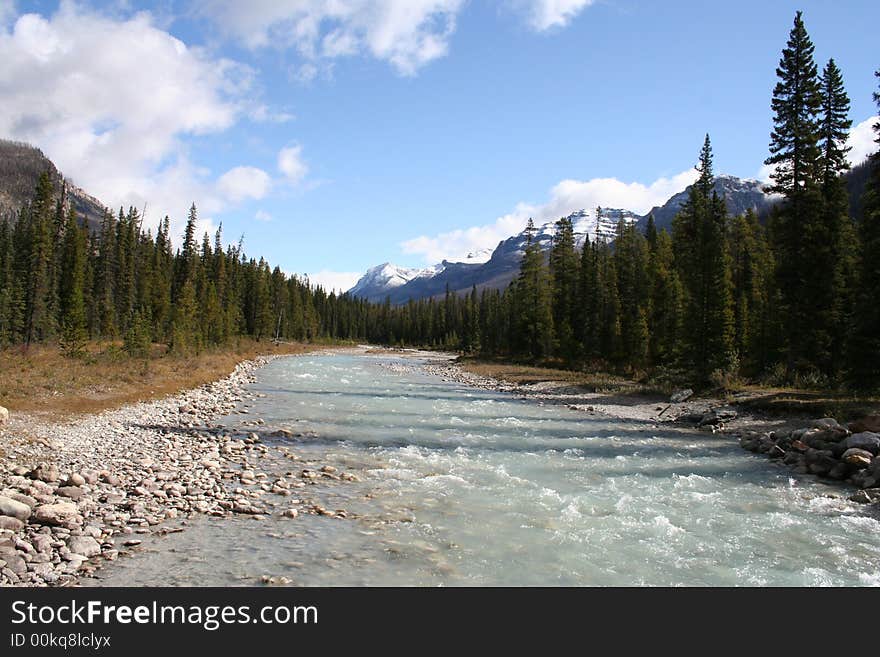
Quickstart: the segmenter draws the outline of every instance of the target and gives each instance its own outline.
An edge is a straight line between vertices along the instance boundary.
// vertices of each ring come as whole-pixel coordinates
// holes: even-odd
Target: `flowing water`
[[[304,460],[331,465],[357,476],[360,482],[321,481],[296,493],[356,516],[343,519],[305,514],[296,519],[192,519],[185,532],[152,541],[147,552],[108,566],[95,583],[111,585],[254,585],[261,575],[285,576],[299,585],[880,585],[880,521],[813,478],[797,478],[765,458],[748,454],[729,438],[629,421],[593,419],[559,405],[545,405],[441,380],[420,370],[417,359],[330,353],[275,360],[259,372],[249,416],[264,418],[266,427],[316,433],[304,439],[282,441]],[[260,461],[260,468],[273,475],[291,471],[292,464],[275,453]],[[233,415],[226,420],[232,427],[245,416]]]

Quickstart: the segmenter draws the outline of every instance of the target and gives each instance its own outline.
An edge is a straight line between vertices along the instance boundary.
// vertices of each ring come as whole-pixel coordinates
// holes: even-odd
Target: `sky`
[[[339,0],[42,1],[0,0],[0,137],[26,141],[42,149],[70,179],[109,206],[145,208],[148,227],[169,215],[179,236],[191,203],[197,204],[201,228],[212,233],[221,225],[226,243],[244,238],[245,252],[331,288],[348,289],[367,268],[387,261],[413,268],[459,259],[520,231],[530,215],[540,222],[599,205],[645,212],[690,184],[704,134],[712,135],[716,172],[763,179],[772,119],[770,104],[776,68],[796,11],[801,8],[820,68],[832,56],[841,68],[852,103],[852,160],[859,161],[872,151],[874,72],[880,65],[875,28],[880,22],[880,2],[856,0],[706,2],[683,0]]]

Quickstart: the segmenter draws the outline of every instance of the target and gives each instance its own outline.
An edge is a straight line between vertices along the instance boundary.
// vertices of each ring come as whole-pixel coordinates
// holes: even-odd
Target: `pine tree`
[[[647,365],[649,350],[648,318],[650,311],[651,285],[649,263],[649,249],[647,241],[634,225],[621,220],[618,225],[615,243],[614,258],[617,280],[617,288],[620,301],[620,332],[621,364],[629,368],[642,369]]]
[[[85,299],[84,293],[86,284],[85,278],[87,259],[87,233],[85,228],[79,226],[75,212],[72,208],[69,213],[64,233],[64,244],[61,265],[62,277],[60,283],[60,307],[62,320],[61,345],[63,352],[70,357],[78,357],[82,355],[87,341],[87,323]]]
[[[880,149],[872,155],[870,162],[871,172],[863,202],[863,215],[860,222],[861,253],[858,286],[854,316],[854,323],[849,355],[849,380],[854,387],[863,390],[880,390],[880,260],[877,256],[880,251]],[[873,125],[877,135],[875,141],[880,147],[880,120]],[[880,108],[880,92],[875,92],[873,98]],[[875,74],[880,80],[880,69]]]
[[[682,294],[681,283],[675,267],[673,244],[669,233],[665,230],[657,232],[651,215],[646,236],[650,247],[650,270],[651,292],[649,324],[650,330],[649,354],[651,365],[670,365],[677,357],[677,347],[680,335],[682,306]]]
[[[777,72],[779,80],[773,92],[774,129],[771,134],[770,156],[765,163],[774,167],[771,176],[775,184],[769,190],[785,196],[785,203],[776,214],[771,233],[777,268],[777,284],[782,300],[781,314],[786,331],[787,350],[786,361],[789,372],[816,369],[815,358],[821,358],[827,348],[829,337],[822,324],[813,322],[816,310],[812,300],[821,293],[827,273],[807,264],[815,258],[825,259],[824,253],[829,247],[821,210],[821,160],[819,115],[822,105],[821,88],[813,56],[814,48],[803,22],[801,12],[797,12],[787,45],[783,52]]]
[[[732,348],[733,322],[729,255],[725,244],[726,210],[724,202],[713,189],[713,158],[710,140],[707,134],[700,156],[698,181],[691,187],[687,201],[673,223],[673,235],[679,272],[685,293],[680,354],[685,364],[695,373],[700,383],[708,383],[711,373],[729,371],[733,355]]]
[[[53,200],[54,190],[49,174],[44,172],[39,179],[34,202],[29,212],[22,215],[26,243],[20,252],[22,257],[19,266],[20,278],[25,281],[24,330],[26,344],[50,338],[55,333],[55,318],[51,312],[49,300],[54,281],[50,280],[51,269],[54,258],[54,236]]]
[[[822,110],[819,126],[821,157],[824,245],[815,255],[814,267],[825,274],[818,281],[818,292],[812,302],[824,311],[814,315],[814,322],[821,322],[822,326],[812,329],[821,332],[822,342],[814,346],[815,352],[814,359],[826,374],[836,377],[843,363],[843,348],[847,335],[857,276],[857,240],[855,227],[850,216],[848,195],[843,175],[849,168],[847,154],[851,149],[846,144],[852,122],[849,118],[850,101],[845,91],[841,72],[832,58],[826,66],[821,77]]]
[[[556,224],[556,230],[549,258],[550,273],[552,284],[552,301],[553,323],[557,344],[557,353],[568,362],[576,361],[580,356],[575,334],[575,325],[577,313],[579,266],[578,257],[575,247],[574,231],[571,219],[566,217],[559,220]]]
[[[553,341],[552,304],[548,272],[544,264],[544,255],[537,240],[533,239],[534,225],[530,218],[526,231],[527,241],[515,290],[515,310],[518,351],[533,358],[545,358],[551,354]]]

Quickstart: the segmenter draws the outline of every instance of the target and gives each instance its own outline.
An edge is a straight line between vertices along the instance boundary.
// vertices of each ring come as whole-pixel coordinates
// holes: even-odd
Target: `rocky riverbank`
[[[241,513],[258,520],[270,514],[292,519],[303,513],[334,515],[338,513],[295,498],[295,491],[323,478],[343,480],[351,476],[321,464],[297,463],[283,476],[270,476],[260,471],[259,464],[270,448],[261,443],[261,435],[293,435],[288,430],[265,427],[259,417],[242,422],[258,429],[227,430],[214,422],[230,412],[248,413],[245,386],[254,380],[254,371],[269,361],[267,357],[241,363],[223,380],[156,401],[131,405],[64,424],[40,424],[13,414],[0,432],[0,585],[45,586],[72,585],[107,562],[138,550],[145,535],[183,531],[186,518],[199,513],[222,517]],[[280,455],[295,462],[299,458],[284,446],[277,446]]]

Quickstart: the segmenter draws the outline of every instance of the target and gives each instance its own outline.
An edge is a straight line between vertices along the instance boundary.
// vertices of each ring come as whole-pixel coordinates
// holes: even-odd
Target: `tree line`
[[[699,156],[698,177],[669,231],[657,229],[650,217],[645,233],[622,221],[612,242],[590,235],[579,244],[570,219],[559,219],[549,254],[533,238],[532,220],[518,278],[505,290],[484,289],[392,306],[331,293],[244,254],[242,242],[224,247],[221,233],[196,237],[197,210],[191,207],[181,247],[173,249],[167,216],[153,236],[135,208],[106,215],[99,230],[90,231],[56,197],[49,174],[42,175],[32,200],[14,217],[0,220],[0,347],[56,340],[72,357],[81,354],[88,340],[120,340],[131,355],[146,356],[155,342],[183,354],[242,337],[294,340],[339,339],[451,349],[473,354],[552,362],[568,367],[606,369],[702,384],[724,384],[732,377],[774,377],[803,384],[828,386],[843,382],[867,390],[880,386],[880,152],[872,157],[865,191],[854,222],[845,181],[850,104],[839,69],[832,58],[820,73],[813,59],[814,49],[799,11],[780,61],[772,102],[774,124],[767,163],[773,167],[771,191],[783,197],[763,223],[753,211],[733,218],[713,188],[713,152],[708,135]]]

